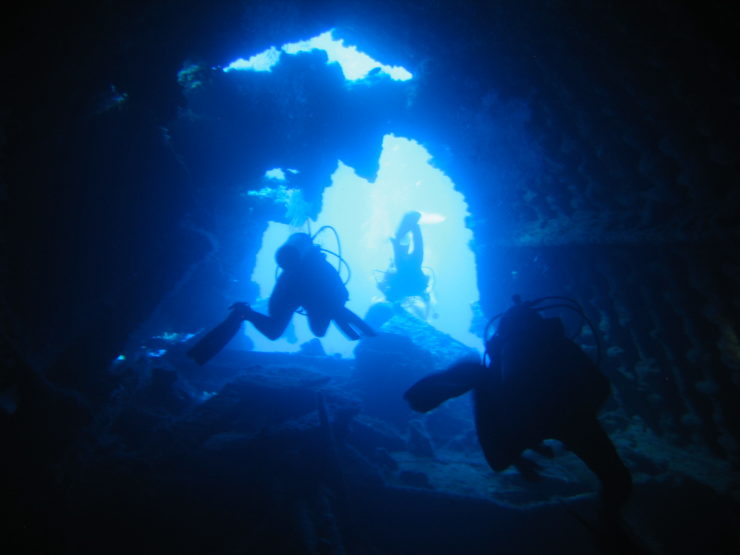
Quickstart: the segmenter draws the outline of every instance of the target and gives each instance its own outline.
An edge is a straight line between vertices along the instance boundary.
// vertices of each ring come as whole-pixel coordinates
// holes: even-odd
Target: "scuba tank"
[[[341,242],[337,231],[333,226],[325,225],[320,228],[311,238],[312,242],[315,242],[317,237],[323,232],[328,230],[333,232],[337,246],[337,252],[315,245],[322,253],[331,255],[337,259],[337,265],[336,269],[338,274],[341,276],[343,267],[347,273],[347,278],[342,280],[345,286],[348,284],[351,278],[351,269],[349,265],[342,255],[342,251]]]
[[[560,318],[554,317],[546,318],[540,313],[547,310],[564,308],[572,311],[579,315],[584,323],[588,325],[596,342],[597,354],[595,365],[600,365],[602,358],[602,347],[599,335],[595,327],[578,302],[568,297],[554,296],[543,297],[530,301],[523,301],[519,295],[514,295],[512,299],[514,306],[490,319],[485,327],[484,336],[486,357],[490,358],[497,345],[503,342],[510,341],[523,334],[527,334],[532,342],[546,339],[567,338],[564,324]],[[493,325],[497,320],[501,320],[495,333],[491,335],[490,331]],[[542,304],[550,301],[558,301],[553,304]]]
[[[546,297],[524,302],[518,295],[513,298],[514,306],[493,318],[487,327],[487,331],[494,320],[501,318],[495,334],[486,341],[485,353],[491,369],[499,375],[502,383],[514,393],[514,397],[528,397],[533,403],[558,404],[565,399],[589,410],[597,410],[605,401],[609,394],[610,388],[607,378],[598,369],[601,358],[601,344],[595,328],[579,304],[572,299],[565,297]],[[544,317],[541,312],[563,307],[578,314],[591,329],[597,344],[597,361],[592,360],[574,340],[568,337],[562,320],[557,317]]]
[[[276,251],[275,258],[278,266],[284,270],[292,268],[301,261],[305,259],[308,254],[314,246],[312,237],[305,233],[300,232],[292,234],[282,246]]]
[[[322,226],[313,236],[303,232],[293,233],[277,251],[275,257],[278,267],[275,271],[284,270],[292,267],[296,264],[307,259],[311,254],[317,252],[334,256],[337,260],[337,273],[341,275],[343,267],[346,270],[347,276],[343,281],[344,286],[350,281],[351,275],[351,270],[348,264],[342,255],[341,243],[337,232],[335,228],[331,226]],[[315,241],[320,234],[327,230],[331,230],[334,234],[337,244],[337,252],[327,249],[316,244]]]

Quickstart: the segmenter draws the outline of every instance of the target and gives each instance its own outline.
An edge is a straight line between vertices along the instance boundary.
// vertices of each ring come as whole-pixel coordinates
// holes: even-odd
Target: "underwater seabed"
[[[151,366],[142,380],[141,369],[117,370],[130,377],[67,460],[55,470],[55,481],[61,484],[58,502],[46,504],[36,499],[41,519],[54,520],[52,539],[42,540],[26,521],[15,523],[18,552],[131,553],[461,554],[736,553],[740,531],[737,478],[724,462],[667,444],[649,433],[637,423],[626,423],[613,413],[602,417],[635,479],[635,492],[624,513],[627,540],[641,549],[614,548],[615,536],[599,526],[596,480],[578,459],[553,442],[554,459],[528,453],[542,468],[540,481],[527,481],[513,469],[495,475],[480,454],[472,423],[470,400],[465,395],[422,417],[406,408],[401,395],[420,376],[460,355],[459,345],[437,343],[434,356],[402,335],[386,333],[359,343],[355,359],[300,354],[224,351],[204,367],[198,367],[179,352],[169,353],[168,369]],[[55,546],[52,551],[34,550],[45,540]]]

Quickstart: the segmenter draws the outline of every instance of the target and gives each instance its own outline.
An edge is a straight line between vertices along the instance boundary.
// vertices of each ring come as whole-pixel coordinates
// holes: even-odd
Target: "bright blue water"
[[[347,286],[350,294],[349,308],[363,317],[371,303],[382,299],[376,283],[393,258],[389,239],[394,233],[402,215],[411,209],[422,212],[421,227],[425,242],[425,266],[432,275],[436,317],[429,320],[432,325],[471,347],[480,348],[481,339],[469,332],[472,315],[471,304],[479,299],[474,255],[469,247],[474,235],[465,225],[468,208],[463,195],[455,190],[453,183],[445,174],[431,165],[429,152],[413,140],[387,135],[384,140],[377,178],[373,183],[358,177],[351,168],[339,162],[331,186],[324,191],[322,210],[317,220],[309,225],[314,232],[324,225],[334,226],[341,240],[342,253],[352,271],[352,277]],[[276,274],[275,251],[293,232],[307,230],[305,225],[298,228],[272,221],[263,237],[263,243],[251,278],[260,285],[260,295],[266,300],[274,286]],[[298,341],[292,344],[285,338],[272,342],[263,337],[250,326],[246,329],[257,350],[295,351],[299,344],[312,338],[304,316],[296,315],[293,320]],[[322,342],[327,353],[350,356],[355,345],[332,327]],[[333,233],[324,232],[316,240],[328,250],[337,251],[337,246]],[[281,196],[286,203],[286,210],[290,210],[289,193]],[[276,180],[276,187],[286,187]]]

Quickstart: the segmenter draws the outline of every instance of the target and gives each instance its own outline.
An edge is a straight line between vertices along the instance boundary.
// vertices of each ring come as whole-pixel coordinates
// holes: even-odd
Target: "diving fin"
[[[363,320],[356,314],[345,307],[343,307],[333,320],[341,332],[350,340],[359,340],[361,336],[368,337],[373,337],[377,336],[374,330]]]
[[[231,308],[231,312],[227,318],[207,334],[190,349],[187,351],[187,355],[191,358],[198,364],[202,366],[210,360],[224,348],[234,337],[241,327],[242,323],[245,319],[245,310],[249,308],[243,303],[235,303]]]

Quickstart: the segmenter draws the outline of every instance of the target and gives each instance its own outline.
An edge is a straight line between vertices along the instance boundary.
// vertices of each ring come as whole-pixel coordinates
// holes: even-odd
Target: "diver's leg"
[[[616,514],[626,502],[632,490],[632,479],[629,471],[624,464],[611,440],[594,415],[579,421],[577,428],[562,439],[566,447],[578,456],[599,479],[602,485],[602,501],[606,512]]]
[[[279,277],[268,302],[268,310],[269,316],[255,311],[248,307],[244,315],[244,319],[252,323],[257,330],[269,339],[274,341],[281,336],[289,324],[295,311],[299,308],[300,304],[297,292],[295,274],[285,271]]]
[[[268,316],[250,309],[245,316],[245,320],[251,322],[257,330],[269,339],[274,341],[280,337],[288,326],[292,317],[293,312],[281,313],[276,316],[272,315]]]
[[[329,324],[331,320],[327,315],[323,314],[318,315],[314,313],[308,313],[307,318],[308,316],[309,327],[311,331],[315,336],[320,337],[324,337],[327,331]]]

